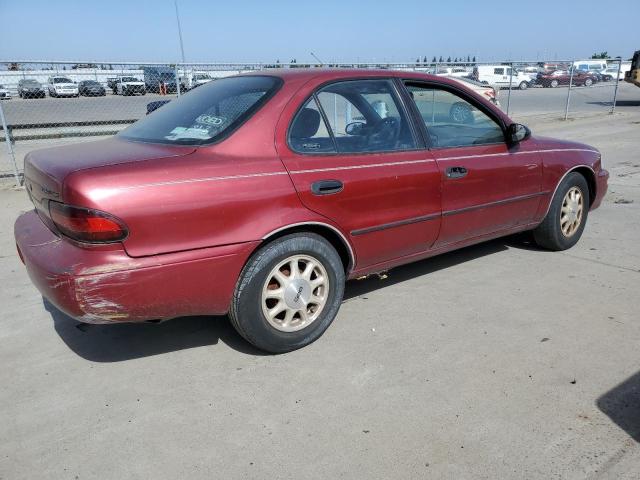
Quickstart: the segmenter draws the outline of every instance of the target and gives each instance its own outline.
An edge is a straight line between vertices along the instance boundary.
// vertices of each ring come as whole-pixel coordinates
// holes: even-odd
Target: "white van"
[[[607,69],[607,64],[606,60],[602,59],[596,60],[582,60],[574,62],[573,64],[576,69],[586,72],[595,73],[600,73]]]
[[[514,88],[518,88],[523,91],[530,86],[531,82],[530,76],[514,69],[513,72],[511,67],[507,65],[477,65],[473,71],[472,78],[482,83],[501,88],[507,88],[511,85]]]

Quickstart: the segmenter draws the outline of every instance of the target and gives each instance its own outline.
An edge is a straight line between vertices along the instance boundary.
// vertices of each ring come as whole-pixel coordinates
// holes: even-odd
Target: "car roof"
[[[456,85],[455,82],[444,77],[417,71],[411,70],[372,69],[364,68],[319,68],[313,67],[307,68],[267,69],[243,73],[242,76],[263,75],[273,76],[281,78],[285,81],[292,80],[300,80],[307,81],[313,79],[323,81],[342,80],[354,78],[362,79],[371,78],[395,78],[425,80]]]

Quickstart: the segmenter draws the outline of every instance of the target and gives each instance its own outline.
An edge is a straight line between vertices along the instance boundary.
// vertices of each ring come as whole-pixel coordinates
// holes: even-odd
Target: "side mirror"
[[[527,139],[531,136],[531,132],[529,128],[524,125],[516,123],[514,123],[508,126],[507,133],[507,139],[510,144],[516,144]]]
[[[362,135],[364,126],[365,124],[361,122],[351,122],[345,126],[345,132],[347,135],[356,136]]]

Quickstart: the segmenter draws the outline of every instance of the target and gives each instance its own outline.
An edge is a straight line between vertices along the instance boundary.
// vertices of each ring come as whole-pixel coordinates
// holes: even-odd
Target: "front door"
[[[407,87],[424,122],[431,145],[431,151],[438,164],[442,186],[442,225],[436,246],[445,246],[471,238],[483,236],[531,222],[537,210],[541,197],[542,165],[533,140],[526,140],[513,147],[508,146],[499,119],[489,110],[465,93],[443,85],[408,82]]]
[[[291,177],[300,199],[305,206],[337,224],[350,239],[355,249],[358,269],[369,267],[397,258],[411,255],[429,249],[436,240],[440,224],[440,174],[436,163],[409,121],[394,82],[388,79],[368,79],[336,82],[320,88],[311,97],[295,99],[285,110],[277,130],[276,141],[279,154]]]

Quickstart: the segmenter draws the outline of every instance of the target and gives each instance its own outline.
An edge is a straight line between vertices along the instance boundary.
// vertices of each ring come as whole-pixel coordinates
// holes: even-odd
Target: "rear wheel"
[[[593,84],[593,80],[589,78],[586,78],[584,82],[584,86],[586,86],[588,87],[592,85]]]
[[[559,84],[558,80],[555,80],[555,79],[550,82],[550,87],[555,88],[559,86]]]
[[[526,90],[529,86],[528,82],[524,81],[522,81],[519,85],[519,89],[522,90]]]
[[[281,353],[304,347],[319,338],[335,318],[341,303],[344,291],[345,273],[340,257],[333,246],[321,236],[310,232],[285,236],[265,246],[250,258],[242,271],[236,287],[229,314],[232,324],[245,339],[258,348],[273,353]]]
[[[559,186],[553,198],[548,212],[542,223],[533,231],[534,239],[539,246],[552,250],[565,250],[576,244],[580,238],[586,224],[590,202],[588,185],[586,179],[580,173],[570,172]]]

